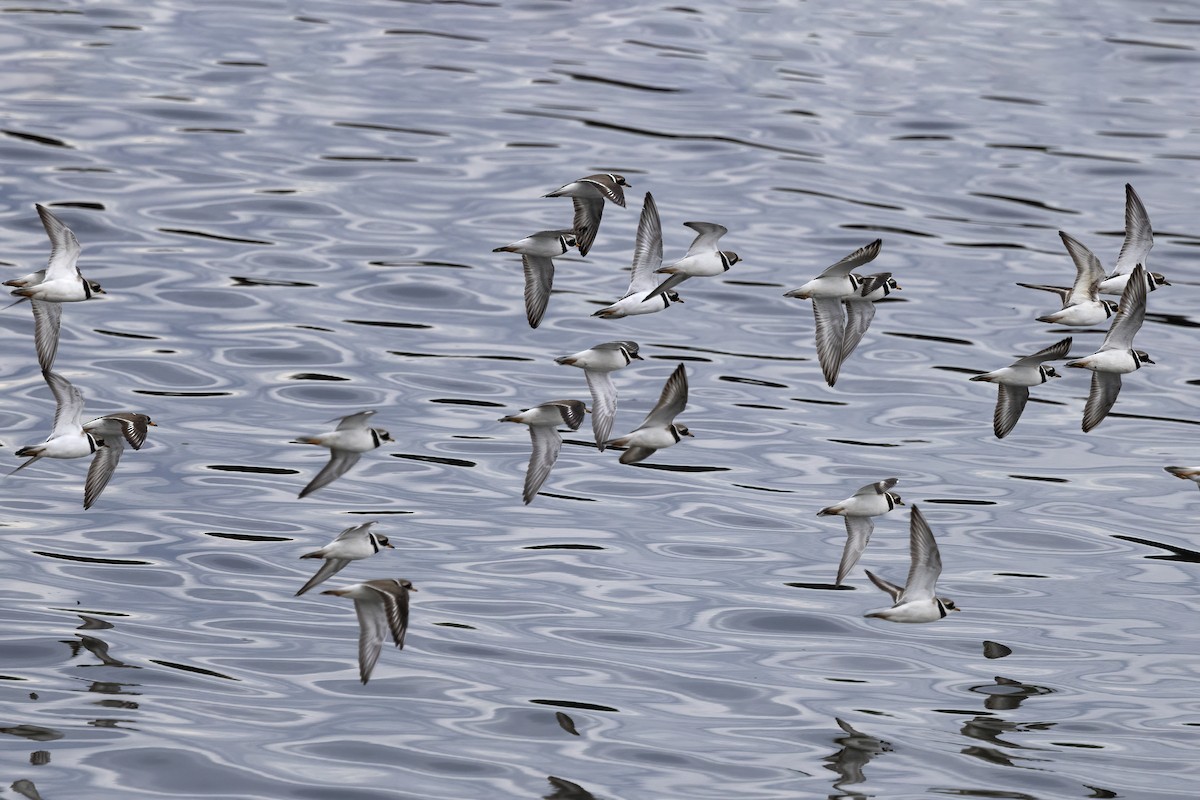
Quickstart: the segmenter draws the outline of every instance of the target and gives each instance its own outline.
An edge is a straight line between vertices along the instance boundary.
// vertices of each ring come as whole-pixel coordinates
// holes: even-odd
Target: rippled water
[[[1194,3],[1058,2],[816,4],[480,2],[34,2],[3,5],[3,219],[8,276],[40,267],[48,250],[32,204],[51,204],[83,242],[82,268],[110,294],[66,309],[57,368],[84,390],[90,411],[145,410],[160,424],[90,512],[80,509],[84,463],[40,465],[2,482],[0,795],[47,798],[437,798],[1192,797],[1197,700],[1194,526],[1200,495],[1160,468],[1197,462],[1195,439],[1195,90],[1197,8]],[[1174,284],[1153,294],[1138,342],[1158,363],[1129,377],[1111,418],[1087,436],[1078,430],[1088,380],[1074,372],[1040,389],[1009,439],[990,435],[995,388],[965,380],[1064,336],[1032,320],[1055,303],[1013,283],[1071,280],[1056,230],[1076,234],[1111,267],[1122,238],[1124,182],[1136,186],[1157,229],[1151,264]],[[552,359],[616,337],[637,339],[647,360],[618,373],[620,434],[640,421],[676,362],[687,362],[691,393],[684,419],[697,437],[630,468],[573,433],[537,501],[519,503],[529,437],[496,418],[554,397],[587,397],[581,374]],[[966,610],[936,625],[900,626],[861,617],[887,603],[856,568],[844,592],[831,589],[844,536],[841,521],[813,514],[867,482],[893,475],[931,521],[946,565],[939,588]],[[418,585],[406,649],[386,648],[368,686],[357,681],[355,617],[348,601],[293,592],[313,571],[296,557],[363,519],[376,519],[398,549],[348,567],[330,586],[398,574]],[[781,295],[876,236],[904,291],[886,303],[834,389],[820,380],[808,305]],[[688,219],[719,221],[742,260],[726,277],[685,283],[685,306],[609,323],[589,314],[622,295],[643,191],[662,211],[667,261],[685,252]],[[570,221],[570,204],[541,194],[601,169],[628,176],[629,210],[609,206],[592,254],[560,260],[551,305],[539,330],[525,325],[519,260],[491,248]],[[54,410],[34,357],[29,313],[20,307],[0,313],[0,454],[43,438]],[[295,499],[326,455],[288,441],[364,407],[397,439],[329,488]],[[882,517],[862,565],[899,581],[908,565],[906,515]],[[1076,332],[1074,354],[1090,353],[1102,335]]]

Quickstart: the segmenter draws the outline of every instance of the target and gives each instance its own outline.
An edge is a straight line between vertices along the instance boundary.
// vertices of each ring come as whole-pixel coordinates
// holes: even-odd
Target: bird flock
[[[47,268],[7,282],[17,303],[30,302],[39,368],[57,404],[52,430],[44,443],[20,448],[16,455],[29,458],[9,475],[44,459],[92,458],[84,486],[84,509],[92,507],[113,476],[126,444],[140,450],[154,421],[141,412],[118,412],[84,422],[84,393],[52,369],[58,346],[63,304],[89,300],[105,293],[98,283],[84,278],[77,267],[81,247],[70,229],[43,205],[35,206],[52,246]],[[1148,293],[1170,283],[1145,268],[1154,237],[1145,207],[1131,186],[1126,185],[1125,239],[1112,272],[1106,275],[1099,259],[1082,243],[1063,231],[1059,234],[1076,269],[1073,286],[1019,285],[1058,294],[1063,307],[1037,318],[1042,323],[1086,329],[1112,319],[1100,348],[1065,365],[1093,372],[1081,428],[1087,433],[1105,420],[1121,389],[1121,377],[1154,362],[1132,343],[1144,320]],[[621,449],[621,464],[635,464],[694,435],[677,420],[688,404],[688,379],[683,362],[665,380],[658,401],[635,430],[611,439],[619,397],[612,374],[641,358],[637,342],[615,339],[555,360],[557,364],[583,369],[591,405],[577,399],[550,400],[499,419],[528,426],[532,447],[521,494],[524,504],[532,503],[551,473],[562,444],[561,428],[577,431],[588,414],[597,450]],[[890,273],[858,274],[881,253],[881,239],[852,252],[785,297],[812,301],[816,353],[824,378],[831,388],[870,327],[877,302],[901,288]],[[682,258],[663,267],[662,229],[655,198],[646,192],[637,229],[626,295],[593,314],[605,321],[659,312],[684,301],[676,290],[689,278],[719,276],[741,261],[737,253],[719,248],[727,228],[712,222],[684,222],[697,235]],[[554,259],[575,249],[585,257],[595,242],[606,203],[625,207],[625,177],[601,172],[566,184],[545,197],[571,197],[574,213],[571,227],[537,232],[493,251],[518,254],[522,257],[526,319],[533,329],[544,319],[553,285]],[[933,533],[916,505],[910,509],[910,569],[903,587],[866,571],[871,582],[890,596],[893,605],[865,616],[900,623],[928,623],[960,609],[935,591],[943,565]],[[384,577],[321,593],[353,599],[359,624],[359,677],[366,684],[388,636],[402,649],[409,618],[409,593],[417,590],[409,580]],[[1074,340],[1070,336],[1002,368],[969,378],[999,387],[992,432],[1000,439],[1012,432],[1028,402],[1030,388],[1061,376],[1047,362],[1065,360]],[[328,448],[331,459],[297,495],[302,499],[339,479],[367,453],[392,440],[387,430],[369,425],[376,410],[368,409],[339,418],[334,431],[296,438],[293,442]],[[816,514],[844,517],[847,539],[835,576],[840,586],[864,554],[875,525],[871,519],[903,505],[893,476],[861,487],[850,497]],[[343,529],[330,544],[300,557],[324,562],[295,595],[302,595],[340,572],[352,561],[367,559],[392,545],[370,522]],[[1167,472],[1200,485],[1200,467],[1168,466]],[[1101,295],[1120,295],[1117,304]]]
[[[1136,191],[1126,184],[1125,238],[1112,273],[1106,274],[1100,261],[1082,242],[1063,231],[1059,234],[1077,271],[1072,287],[1017,284],[1058,294],[1062,308],[1037,318],[1040,323],[1087,329],[1112,319],[1104,339],[1096,353],[1067,362],[1066,366],[1091,370],[1091,386],[1083,412],[1082,431],[1089,432],[1105,419],[1121,391],[1121,376],[1153,362],[1146,352],[1132,347],[1145,316],[1147,293],[1170,283],[1161,274],[1146,271],[1146,261],[1154,240],[1148,214]],[[528,424],[533,445],[522,496],[528,505],[549,475],[561,445],[560,427],[577,430],[590,409],[596,448],[625,447],[620,463],[635,463],[694,434],[675,420],[687,405],[687,378],[682,362],[668,378],[657,404],[638,428],[626,436],[608,440],[617,408],[617,391],[610,374],[640,358],[636,341],[611,341],[555,361],[584,369],[592,400],[591,409],[576,399],[553,400],[500,420]],[[812,301],[817,358],[827,385],[834,387],[843,366],[859,346],[875,315],[875,303],[901,288],[890,272],[858,273],[881,253],[881,239],[860,247],[784,297]],[[607,320],[659,312],[684,301],[675,290],[688,278],[721,275],[741,260],[735,252],[720,249],[719,241],[728,231],[723,225],[707,222],[684,222],[697,234],[683,259],[663,267],[661,220],[652,195],[646,192],[638,225],[627,294],[593,315]],[[493,251],[519,253],[523,258],[527,321],[536,329],[544,316],[553,282],[554,260],[575,245],[584,256],[594,242],[606,201],[624,207],[627,182],[622,175],[603,173],[582,178],[545,195],[572,198],[575,214],[572,228],[539,232]],[[933,532],[916,505],[910,512],[910,569],[903,587],[866,571],[868,578],[891,598],[893,606],[865,616],[903,623],[933,622],[960,608],[935,590],[943,566]],[[1027,404],[1030,388],[1060,376],[1047,362],[1066,359],[1074,339],[1067,337],[1003,368],[973,376],[970,380],[997,384],[999,392],[992,423],[995,436],[1002,439],[1013,430]],[[840,586],[864,553],[874,528],[873,518],[904,504],[893,488],[899,479],[887,478],[860,488],[852,497],[818,511],[818,516],[844,516],[847,539],[834,582]],[[1200,484],[1200,467],[1171,467],[1166,471]],[[1119,303],[1099,295],[1120,295]]]

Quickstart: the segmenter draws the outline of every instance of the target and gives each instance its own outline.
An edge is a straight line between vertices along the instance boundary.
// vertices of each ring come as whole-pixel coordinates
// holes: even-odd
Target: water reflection
[[[548,776],[547,779],[553,788],[552,792],[543,796],[544,800],[602,800],[579,785],[567,780],[553,776]]]
[[[44,800],[31,780],[21,779],[14,782],[11,786],[13,790],[28,800]]]
[[[834,743],[840,745],[841,749],[837,753],[823,757],[827,769],[837,772],[840,777],[832,784],[835,789],[842,790],[849,785],[861,783],[866,780],[863,769],[875,756],[892,751],[891,744],[874,736],[857,731],[850,724],[839,718],[835,718],[836,723],[847,736],[834,737]],[[866,795],[852,793],[838,796],[849,797],[865,797]]]

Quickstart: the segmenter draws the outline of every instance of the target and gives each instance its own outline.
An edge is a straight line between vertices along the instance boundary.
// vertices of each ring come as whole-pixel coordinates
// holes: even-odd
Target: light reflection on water
[[[10,102],[1,140],[10,274],[44,263],[46,245],[31,204],[51,203],[83,243],[82,268],[110,294],[66,309],[57,368],[85,391],[89,411],[146,410],[160,425],[88,513],[79,508],[84,463],[41,464],[5,481],[0,500],[5,759],[17,795],[116,797],[247,797],[431,798],[840,797],[957,795],[1189,797],[1193,593],[1192,512],[1200,496],[1160,468],[1193,460],[1192,215],[1191,8],[1104,2],[1082,18],[1052,2],[988,7],[918,3],[870,10],[763,5],[361,3],[326,0],[306,7],[115,3],[6,8],[0,84]],[[1111,266],[1121,242],[1124,182],[1136,186],[1158,231],[1151,262],[1174,286],[1154,293],[1139,341],[1158,363],[1129,377],[1111,417],[1086,437],[1078,429],[1087,382],[1074,374],[1037,389],[1014,434],[1000,442],[990,435],[995,390],[966,380],[1067,335],[1032,321],[1050,306],[1014,282],[1067,282],[1070,268],[1055,231],[1071,231]],[[529,436],[496,418],[554,397],[587,397],[582,377],[551,359],[616,337],[638,340],[646,358],[617,374],[620,434],[647,413],[675,362],[688,364],[690,440],[632,468],[573,433],[535,503],[519,504]],[[831,585],[845,530],[814,512],[864,483],[887,476],[928,514],[946,562],[941,589],[967,611],[935,626],[887,626],[860,616],[887,603],[856,569],[840,592]],[[419,587],[405,651],[386,650],[369,685],[357,682],[354,616],[346,605],[291,594],[312,573],[297,557],[350,523],[376,518],[397,549],[346,569],[344,582],[400,574]],[[724,278],[685,282],[683,306],[614,322],[589,316],[624,292],[640,196],[649,189],[662,209],[665,260],[680,258],[691,239],[684,220],[721,221],[742,261]],[[875,236],[885,241],[877,264],[901,281],[833,389],[820,380],[807,304],[781,296]],[[560,258],[545,322],[525,326],[519,261],[490,251],[529,232],[566,225],[571,206],[542,194],[595,170],[619,170],[634,185],[628,210],[610,206],[591,255]],[[0,443],[15,450],[50,427],[50,396],[35,366],[28,312],[0,313],[9,346],[0,355]],[[289,441],[364,407],[398,440],[310,499],[294,497],[327,456]],[[882,517],[862,565],[899,581],[908,566],[906,515]],[[1078,354],[1101,342],[1101,333],[1074,332]]]

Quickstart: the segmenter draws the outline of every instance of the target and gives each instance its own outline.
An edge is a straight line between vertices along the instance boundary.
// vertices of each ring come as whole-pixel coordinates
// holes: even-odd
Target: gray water
[[[443,2],[226,2],[30,0],[1,8],[3,274],[12,278],[43,265],[48,247],[32,204],[50,203],[83,243],[81,266],[109,295],[65,309],[57,369],[85,391],[89,412],[144,410],[159,423],[90,511],[81,510],[83,460],[39,465],[0,482],[0,766],[0,797],[429,800],[456,798],[669,798],[1193,798],[1197,703],[1196,490],[1161,467],[1200,462],[1196,446],[1196,78],[1200,5],[1150,2],[838,3]],[[1130,376],[1110,418],[1086,436],[1079,428],[1088,377],[1075,370],[1034,393],[1017,430],[1001,442],[990,433],[995,387],[966,381],[1066,335],[1034,321],[1055,299],[1013,283],[1068,283],[1073,273],[1056,231],[1072,232],[1111,266],[1121,242],[1125,182],[1141,193],[1157,232],[1150,264],[1174,285],[1153,293],[1138,343],[1157,363]],[[636,427],[677,362],[688,364],[690,440],[630,467],[571,433],[541,496],[527,508],[519,500],[530,439],[498,417],[558,397],[588,398],[581,374],[552,359],[616,337],[638,340],[647,359],[615,375],[622,400],[614,434]],[[908,565],[906,512],[879,517],[871,546],[841,592],[831,586],[845,532],[816,510],[886,476],[929,518],[946,565],[938,588],[966,610],[933,625],[899,626],[861,616],[888,604],[861,568],[901,581]],[[405,650],[386,647],[369,685],[358,683],[354,610],[341,598],[292,595],[313,570],[297,557],[365,519],[378,519],[397,549],[351,565],[328,586],[399,575],[418,586]],[[722,278],[688,281],[682,307],[609,323],[589,315],[624,293],[641,195],[649,189],[662,211],[667,262],[686,251],[689,219],[720,222],[743,261]],[[820,379],[809,305],[781,295],[876,236],[885,242],[875,266],[901,283],[832,389]],[[609,205],[593,252],[559,260],[555,293],[539,330],[524,323],[520,260],[491,248],[570,221],[570,203],[541,195],[597,170],[627,176],[629,209]],[[36,365],[27,309],[0,313],[0,460],[47,435],[54,407]],[[288,441],[366,407],[395,438],[326,490],[295,499],[327,455]],[[1092,352],[1103,333],[1075,332],[1074,356]]]

